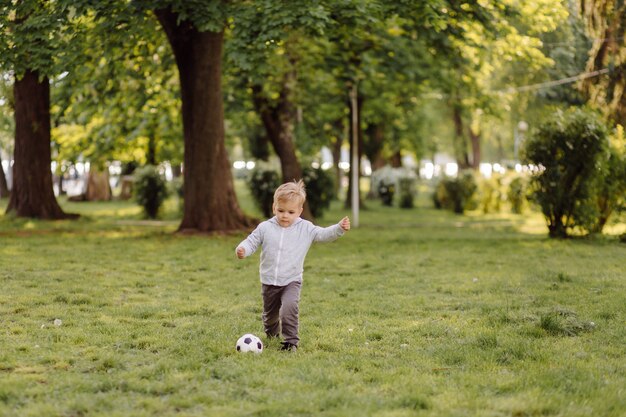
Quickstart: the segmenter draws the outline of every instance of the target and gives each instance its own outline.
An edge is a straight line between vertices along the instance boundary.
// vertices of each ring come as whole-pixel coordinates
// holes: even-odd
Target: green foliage
[[[334,185],[332,176],[327,172],[319,168],[307,167],[303,169],[303,180],[305,184],[308,204],[312,214],[315,217],[321,217],[323,213],[330,205],[331,200],[334,198]],[[253,198],[265,217],[272,217],[273,196],[277,187],[281,185],[280,175],[276,171],[260,168],[253,171],[248,182],[248,187]]]
[[[179,212],[183,213],[184,207],[184,180],[182,175],[178,177],[174,177],[168,184],[168,195],[173,195],[177,197],[178,203]]]
[[[588,230],[593,233],[601,233],[603,229],[613,212],[623,210],[626,200],[626,140],[624,137],[624,130],[622,126],[618,125],[616,131],[611,137],[611,143],[607,154],[601,156],[600,161],[602,170],[596,177],[593,186],[593,199],[596,203],[595,207],[596,211],[594,218]]]
[[[28,71],[36,72],[42,77],[53,77],[65,69],[69,63],[81,60],[80,52],[75,48],[73,43],[80,34],[79,25],[81,14],[85,12],[87,1],[62,0],[51,2],[31,0],[21,1],[3,1],[0,7],[0,68],[13,73],[19,79]]]
[[[626,95],[624,89],[624,78],[622,69],[626,63],[626,45],[625,38],[621,35],[626,28],[626,5],[625,1],[607,0],[597,0],[592,2],[580,2],[582,14],[586,22],[586,29],[590,38],[597,40],[604,40],[601,47],[596,40],[589,48],[587,66],[587,71],[599,71],[609,69],[608,73],[601,77],[590,77],[584,80],[582,84],[583,89],[593,104],[609,118],[619,124],[626,126]],[[605,46],[606,40],[610,40],[609,44]]]
[[[607,132],[603,122],[596,113],[580,108],[571,108],[566,111],[557,110],[543,123],[526,143],[524,151],[525,161],[538,167],[538,172],[532,177],[532,197],[540,206],[545,217],[551,237],[566,237],[569,230],[577,226],[587,229],[593,221],[594,208],[591,203],[592,189],[595,177],[600,170],[600,156],[607,148]]]
[[[387,179],[382,179],[378,184],[377,190],[380,198],[383,204],[387,206],[393,206],[393,201],[395,194],[395,182],[386,180]]]
[[[75,49],[80,50],[85,62],[56,81],[52,90],[53,105],[51,110],[57,126],[53,131],[54,139],[59,146],[58,159],[75,160],[81,155],[85,160],[102,164],[107,160],[134,161],[140,164],[154,164],[166,160],[178,165],[182,160],[182,127],[179,79],[174,57],[164,32],[151,12],[141,13],[130,5],[124,6],[120,10],[110,7],[103,7],[110,15],[98,17],[98,15],[83,19],[82,26],[85,33],[74,45]]]
[[[157,166],[147,165],[136,170],[134,174],[134,192],[136,202],[143,207],[144,213],[147,217],[153,219],[157,217],[160,208],[168,193],[167,185],[165,180],[159,171]]]
[[[484,214],[485,213],[500,212],[503,199],[503,179],[501,175],[497,175],[493,174],[491,178],[487,178],[480,181],[479,187],[480,197],[480,206]]]
[[[273,216],[273,198],[275,190],[281,185],[281,180],[279,175],[276,171],[260,168],[253,170],[247,184],[250,191],[251,195],[258,207],[266,218]]]
[[[221,0],[151,0],[147,1],[132,2],[133,7],[145,12],[149,12],[158,9],[169,9],[176,14],[179,22],[184,22],[191,25],[200,31],[207,31],[218,32],[222,31],[231,11],[228,2]]]
[[[179,176],[172,179],[169,184],[170,191],[167,193],[170,195],[176,195],[177,197],[182,199],[184,195],[184,190],[183,186],[184,186],[183,176]]]
[[[306,187],[307,199],[312,215],[317,218],[322,216],[324,212],[329,208],[331,201],[334,197],[334,182],[330,173],[320,168],[305,167],[303,170],[303,180]]]
[[[380,198],[384,205],[389,206],[393,206],[393,201],[396,191],[396,185],[399,172],[393,168],[387,165],[371,173],[370,187],[374,195]]]
[[[414,203],[413,201],[416,195],[416,177],[413,170],[405,168],[393,168],[387,165],[371,173],[370,187],[372,191],[371,196],[376,196],[380,198],[384,205],[389,206],[393,206],[395,195],[399,196],[398,201],[399,207],[404,208],[412,208]]]
[[[414,199],[416,192],[416,181],[415,177],[398,177],[399,199],[399,207],[407,209],[414,207]]]
[[[510,181],[507,193],[507,199],[510,204],[512,213],[520,214],[523,212],[526,200],[527,186],[525,178],[521,176],[517,176]]]
[[[471,171],[461,172],[456,178],[447,177],[440,180],[436,187],[434,198],[436,207],[451,210],[458,214],[463,214],[465,210],[471,208],[474,203],[472,200],[478,188],[474,175]]]

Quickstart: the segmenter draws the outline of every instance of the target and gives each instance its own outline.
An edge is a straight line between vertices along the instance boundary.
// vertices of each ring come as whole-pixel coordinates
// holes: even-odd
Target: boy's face
[[[297,199],[291,200],[280,200],[276,201],[273,205],[273,212],[279,222],[280,226],[284,227],[288,227],[292,225],[295,220],[299,217],[303,210],[303,206],[301,202]]]

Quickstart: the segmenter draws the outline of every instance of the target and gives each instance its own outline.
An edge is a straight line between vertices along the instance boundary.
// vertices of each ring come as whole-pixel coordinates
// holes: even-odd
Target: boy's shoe
[[[297,350],[297,345],[292,344],[288,342],[282,342],[282,346],[283,345],[280,350],[283,351],[287,351],[296,352]]]

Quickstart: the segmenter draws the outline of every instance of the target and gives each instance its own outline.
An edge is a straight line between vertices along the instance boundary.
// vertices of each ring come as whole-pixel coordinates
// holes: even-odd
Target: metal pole
[[[352,111],[352,118],[351,122],[352,128],[352,144],[351,167],[351,180],[352,190],[351,195],[352,217],[351,223],[353,227],[359,227],[359,176],[358,143],[358,124],[357,83],[355,81],[350,92],[351,105]]]

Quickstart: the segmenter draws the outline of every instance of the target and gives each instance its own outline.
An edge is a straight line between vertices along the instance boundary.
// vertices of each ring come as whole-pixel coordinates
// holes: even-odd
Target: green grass
[[[47,222],[0,217],[0,416],[422,416],[623,416],[626,409],[625,247],[613,236],[591,239],[549,240],[540,216],[480,215],[457,216],[428,208],[423,204],[412,210],[389,208],[370,202],[360,218],[361,226],[334,243],[313,246],[307,259],[301,305],[301,350],[294,354],[279,352],[277,342],[270,342],[261,356],[238,354],[233,347],[238,337],[248,331],[262,336],[258,256],[240,261],[234,255],[234,247],[245,235],[207,237],[174,235],[177,225],[176,202],[171,202],[162,222],[145,222],[133,203],[62,203],[65,210],[84,214],[80,221]],[[319,223],[329,225],[349,213],[337,203]],[[244,208],[255,211],[243,195]]]

